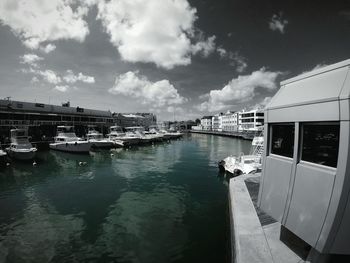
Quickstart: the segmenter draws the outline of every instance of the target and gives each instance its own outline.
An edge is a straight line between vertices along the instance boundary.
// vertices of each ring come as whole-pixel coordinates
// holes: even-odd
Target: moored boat
[[[261,158],[263,151],[264,139],[262,135],[253,138],[251,150],[249,155],[242,154],[239,156],[229,156],[222,160],[218,164],[220,171],[225,171],[235,176],[243,174],[251,174],[257,172],[261,170],[262,162],[262,158]]]
[[[79,153],[87,153],[89,152],[91,147],[91,143],[87,141],[84,141],[77,137],[74,131],[74,127],[70,126],[58,126],[57,129],[57,134],[54,142],[49,144],[50,149],[62,151],[66,152]]]
[[[4,150],[1,149],[1,143],[0,145],[0,164],[5,163],[6,158],[7,154]]]
[[[8,155],[12,158],[19,160],[30,160],[34,159],[35,156],[37,151],[37,148],[32,146],[32,145],[29,141],[28,137],[28,133],[27,129],[12,129],[10,130],[11,138],[11,142],[10,147],[6,148]]]
[[[95,126],[89,126],[88,128],[88,132],[86,136],[87,137],[87,141],[90,142],[92,148],[111,148],[115,146],[116,144],[115,142],[107,138],[104,138],[102,133],[101,133],[95,129]]]
[[[107,135],[109,139],[115,142],[117,147],[118,144],[119,146],[121,141],[122,142],[124,146],[135,145],[139,143],[140,142],[140,138],[134,135],[135,134],[125,133],[120,126],[111,126],[110,129],[110,133]]]

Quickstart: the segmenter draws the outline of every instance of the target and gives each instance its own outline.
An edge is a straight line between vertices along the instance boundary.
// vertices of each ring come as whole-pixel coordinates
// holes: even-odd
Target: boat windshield
[[[89,139],[103,139],[103,135],[102,134],[98,134],[97,133],[93,134],[88,134],[87,137]]]
[[[57,133],[74,133],[74,127],[68,126],[60,126],[62,127],[57,127]]]

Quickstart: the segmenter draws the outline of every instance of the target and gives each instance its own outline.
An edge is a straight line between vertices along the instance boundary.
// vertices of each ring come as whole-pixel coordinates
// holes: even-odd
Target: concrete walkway
[[[279,222],[270,221],[269,224],[262,226],[246,185],[245,180],[253,177],[257,179],[261,176],[258,174],[256,175],[245,175],[236,177],[231,179],[229,185],[229,193],[231,224],[232,247],[233,253],[232,262],[241,263],[265,263],[270,262],[278,263],[282,262],[291,263],[306,262],[301,258],[280,240],[280,232],[281,226]]]

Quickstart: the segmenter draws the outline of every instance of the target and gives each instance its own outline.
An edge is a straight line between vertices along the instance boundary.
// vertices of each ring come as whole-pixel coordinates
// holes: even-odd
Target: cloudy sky
[[[0,0],[0,96],[20,100],[58,104],[69,100],[71,105],[120,112],[155,112],[160,120],[173,119],[175,114],[175,119],[190,119],[223,111],[264,106],[277,91],[281,80],[330,64],[350,58],[350,1],[317,1],[207,0],[15,0]]]

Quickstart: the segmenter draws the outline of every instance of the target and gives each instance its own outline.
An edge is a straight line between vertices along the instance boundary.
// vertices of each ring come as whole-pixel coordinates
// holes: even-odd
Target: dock
[[[260,174],[253,175],[243,175],[230,179],[229,186],[230,219],[231,223],[231,237],[232,263],[278,263],[282,262],[291,263],[309,262],[307,256],[310,248],[300,241],[297,237],[281,226],[281,224],[257,208],[256,202],[257,202],[260,180]]]
[[[237,138],[248,140],[253,140],[254,137],[258,135],[262,131],[256,132],[258,131],[238,131],[234,132],[216,131],[196,130],[190,130],[190,133],[204,134],[221,136]]]

